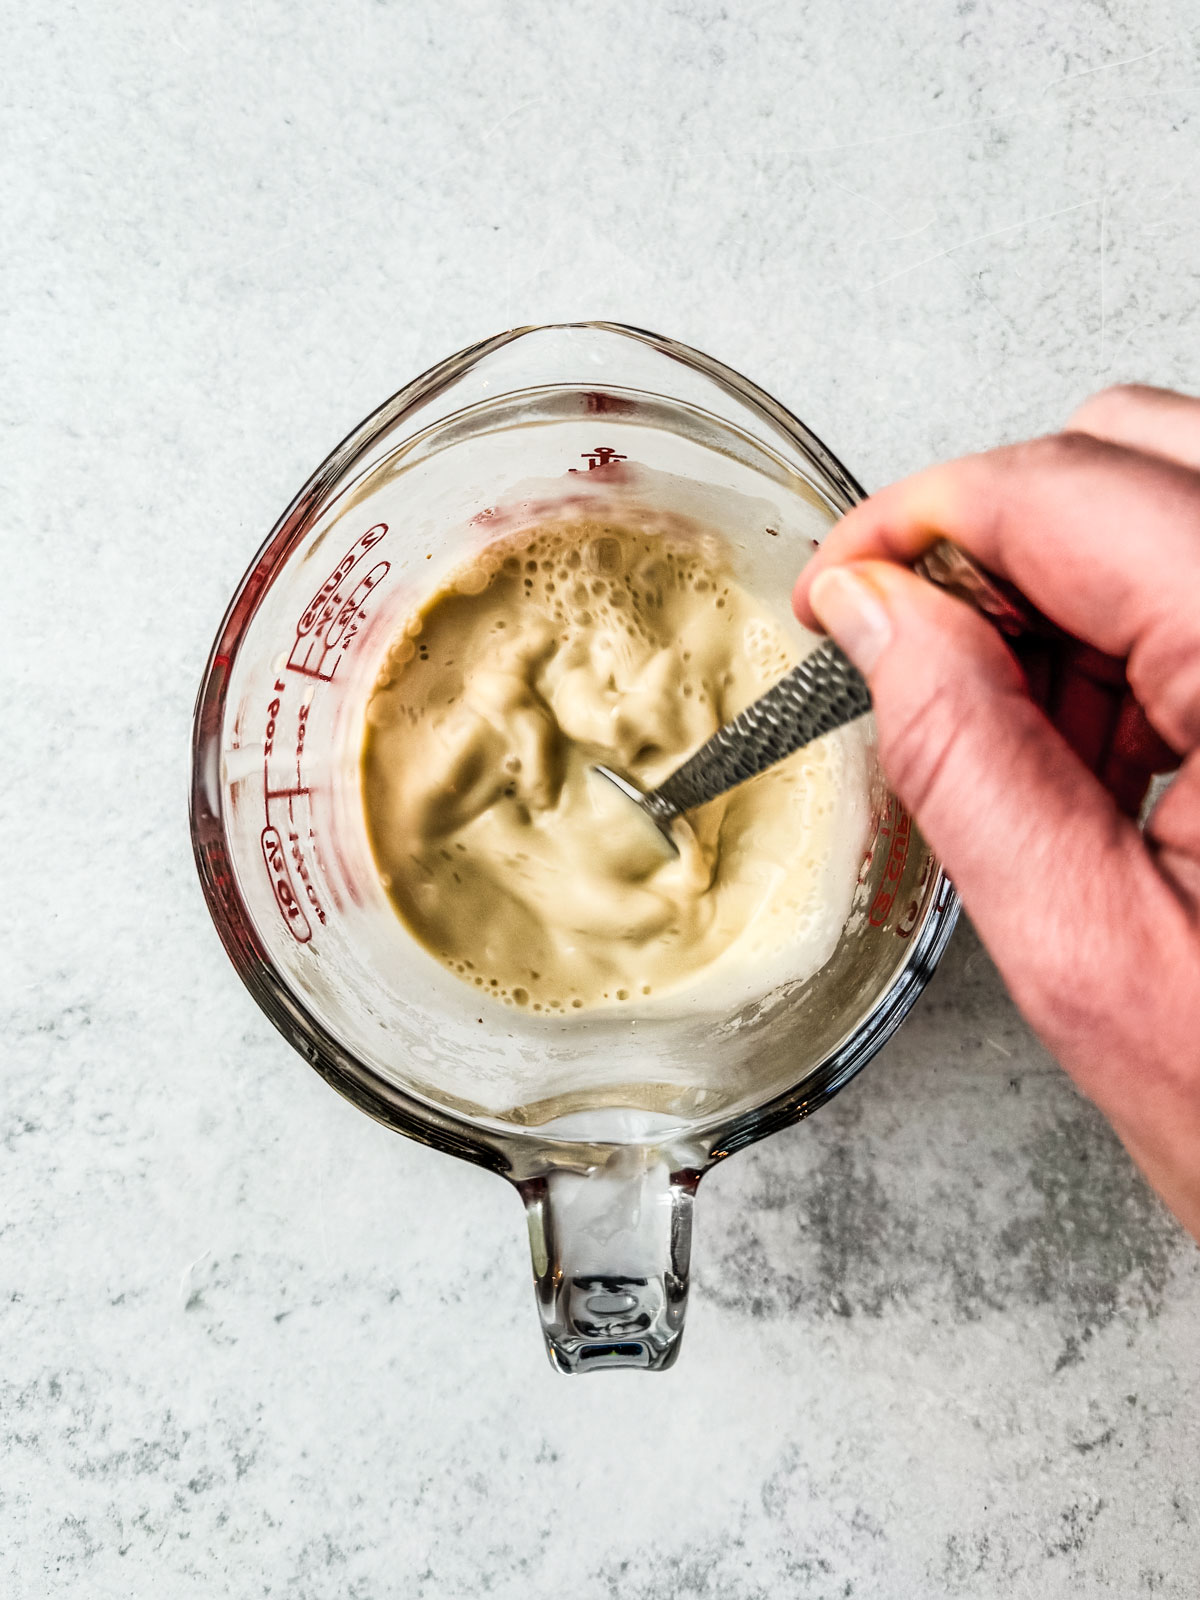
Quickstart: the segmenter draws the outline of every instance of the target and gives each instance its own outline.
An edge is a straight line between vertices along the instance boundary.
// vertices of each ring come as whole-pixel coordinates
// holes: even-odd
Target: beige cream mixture
[[[631,1005],[682,986],[763,975],[806,976],[828,958],[847,915],[861,855],[866,793],[853,729],[828,737],[689,816],[674,857],[636,807],[590,769],[601,761],[652,787],[792,664],[797,654],[779,625],[734,580],[715,536],[679,537],[590,521],[547,523],[489,547],[434,594],[394,642],[367,707],[362,776],[366,821],[381,879],[406,926],[452,971],[498,1001],[556,1015],[582,1007]]]

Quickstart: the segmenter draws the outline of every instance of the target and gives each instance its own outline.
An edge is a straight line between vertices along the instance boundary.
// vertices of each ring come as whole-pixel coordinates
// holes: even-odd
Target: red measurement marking
[[[289,669],[301,675],[325,681],[332,679],[342,655],[358,632],[360,623],[365,620],[364,601],[391,568],[386,560],[375,565],[347,596],[341,588],[357,564],[388,532],[387,524],[379,523],[363,534],[345,554],[317,592],[297,623],[296,640],[287,663]]]
[[[282,701],[278,696],[269,703],[267,710],[267,719],[264,732],[264,770],[274,750],[274,742],[276,731],[276,724],[281,708]]]
[[[607,466],[616,461],[623,461],[629,458],[610,447],[602,446],[594,449],[590,452],[581,452],[582,458],[587,460],[588,466],[586,470],[590,471]],[[567,469],[572,473],[577,473],[584,469],[573,468]]]
[[[591,391],[586,394],[585,404],[588,412],[594,414],[628,414],[635,410],[634,403],[626,399],[600,391]]]
[[[367,596],[382,580],[390,569],[390,562],[382,561],[372,568],[358,583],[332,619],[326,631],[326,648],[346,648],[358,632],[358,624],[365,619],[366,612],[362,608]]]
[[[312,630],[316,625],[322,610],[341,582],[367,551],[380,541],[387,533],[387,524],[380,523],[366,531],[346,553],[314,597],[297,625],[297,634],[302,635]]]
[[[286,802],[289,823],[294,816],[294,801],[311,793],[303,780],[303,758],[310,707],[306,703],[298,708],[294,750],[276,748],[288,679],[284,675],[274,681],[274,695],[266,707],[263,743],[263,790],[267,824],[261,835],[262,851],[275,898],[291,934],[302,944],[312,938],[308,909],[324,924],[327,919],[296,832],[289,830],[287,851],[278,829],[270,823],[272,802]],[[314,595],[296,625],[296,637],[286,667],[301,676],[328,681],[365,620],[367,599],[391,569],[388,561],[379,561],[346,592],[345,586],[353,571],[389,531],[386,522],[369,527],[348,549]],[[304,893],[298,895],[287,858],[289,852]],[[291,783],[289,767],[296,773]]]
[[[262,851],[277,902],[289,930],[298,942],[305,943],[311,939],[311,927],[294,889],[290,876],[280,834],[274,827],[266,827],[261,834]]]
[[[326,923],[326,916],[317,894],[300,844],[299,835],[294,831],[290,831],[288,836],[291,855],[304,887],[306,898],[322,925]]]
[[[310,794],[309,787],[302,780],[302,760],[311,706],[306,704],[300,706],[298,714],[294,760],[295,768],[295,783],[283,784],[278,779],[273,787],[271,779],[272,758],[275,753],[275,737],[276,723],[281,714],[282,698],[287,684],[282,680],[276,680],[274,687],[280,693],[269,703],[264,738],[264,796],[268,824],[271,817],[270,802],[287,800],[289,819],[293,814],[294,799]]]
[[[911,839],[911,819],[893,796],[888,802],[880,832],[882,840],[891,835],[891,843],[881,885],[873,902],[869,916],[870,925],[877,927],[884,926],[893,908],[896,894],[906,863]]]
[[[894,797],[886,794],[873,805],[870,820],[871,833],[860,869],[857,881],[859,885],[864,884],[870,874],[870,869],[879,848],[886,848],[891,835],[891,829],[896,807]]]
[[[909,937],[915,929],[933,868],[932,858],[927,853],[920,880],[912,899],[899,920],[894,931],[898,937],[904,939]]]

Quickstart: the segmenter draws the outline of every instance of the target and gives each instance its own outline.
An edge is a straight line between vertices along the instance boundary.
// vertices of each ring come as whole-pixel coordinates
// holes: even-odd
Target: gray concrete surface
[[[556,1379],[539,1348],[518,1205],[497,1179],[387,1135],[334,1096],[269,1029],[227,967],[194,882],[185,817],[188,724],[198,676],[224,602],[267,528],[331,443],[407,378],[448,352],[513,323],[599,315],[657,328],[716,353],[778,393],[871,485],[937,457],[1053,428],[1089,390],[1123,377],[1194,386],[1200,349],[1200,55],[1194,7],[1162,0],[648,5],[511,0],[140,5],[5,7],[4,470],[3,1090],[0,1168],[0,1571],[10,1600],[286,1596],[291,1600],[518,1600],[563,1592],[594,1600],[1194,1595],[1200,1582],[1196,1472],[1200,1283],[1196,1252],[1151,1197],[1108,1132],[1031,1039],[967,928],[901,1035],[837,1103],[716,1172],[700,1192],[695,1291],[684,1357],[669,1375]]]

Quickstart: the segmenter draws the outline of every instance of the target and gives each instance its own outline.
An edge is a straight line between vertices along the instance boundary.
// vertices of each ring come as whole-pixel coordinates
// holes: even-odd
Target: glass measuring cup
[[[408,935],[387,898],[371,857],[358,786],[365,700],[388,645],[425,596],[485,543],[562,509],[643,508],[718,524],[732,549],[739,580],[793,630],[787,596],[804,556],[862,492],[824,447],[785,409],[738,374],[694,350],[632,328],[597,323],[513,330],[453,356],[400,391],[340,445],[294,499],[242,581],[215,643],[198,697],[193,744],[192,835],[199,873],[214,921],[239,975],[276,1026],[327,1080],[362,1109],[402,1133],[496,1171],[516,1186],[526,1207],[538,1304],[551,1361],[566,1373],[616,1365],[663,1369],[677,1356],[687,1297],[693,1195],[704,1172],[721,1158],[812,1111],[854,1075],[902,1021],[944,949],[958,910],[953,889],[905,812],[873,771],[871,820],[853,909],[831,958],[805,982],[785,975],[766,992],[736,998],[715,1015],[701,987],[665,1001],[551,1018],[503,1008],[450,973]]]

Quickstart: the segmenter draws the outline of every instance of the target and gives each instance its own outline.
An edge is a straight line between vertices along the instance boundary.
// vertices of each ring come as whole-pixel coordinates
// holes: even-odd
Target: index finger
[[[1016,585],[1047,616],[1070,633],[1110,655],[1129,657],[1129,682],[1161,734],[1180,750],[1200,743],[1200,475],[1176,463],[1081,434],[1064,433],[931,468],[873,495],[836,525],[797,581],[794,604],[801,621],[815,622],[807,597],[813,578],[830,565],[879,557],[907,564],[941,536],[962,545],[988,569]]]

